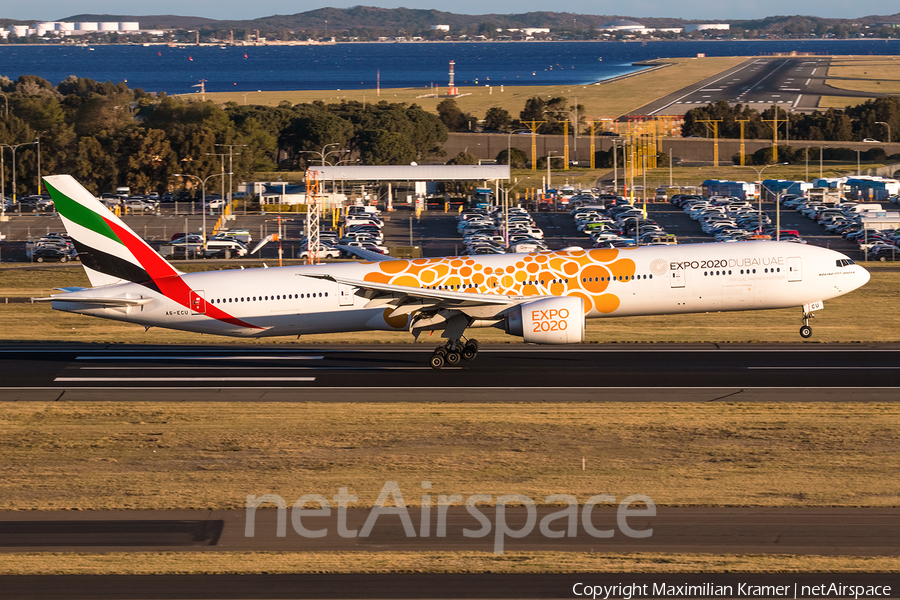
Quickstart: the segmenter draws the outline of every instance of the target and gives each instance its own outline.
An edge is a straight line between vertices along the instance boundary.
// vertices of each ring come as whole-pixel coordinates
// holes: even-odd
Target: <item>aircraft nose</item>
[[[870,280],[871,276],[869,272],[865,269],[857,265],[857,270],[860,281],[858,288],[866,284]]]

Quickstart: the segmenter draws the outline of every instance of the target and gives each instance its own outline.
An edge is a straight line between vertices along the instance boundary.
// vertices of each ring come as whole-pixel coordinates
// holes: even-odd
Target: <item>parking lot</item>
[[[416,218],[414,211],[404,207],[389,213],[383,213],[385,245],[389,247],[421,246],[423,255],[432,257],[458,254],[463,251],[462,241],[456,230],[458,208],[453,205],[447,213],[442,208],[423,212],[420,218]],[[199,232],[204,218],[196,212],[187,214],[187,205],[180,204],[177,214],[174,204],[162,204],[159,214],[126,215],[121,218],[156,249],[171,240],[173,235],[186,231]],[[0,261],[26,261],[25,242],[35,240],[48,233],[63,231],[62,223],[55,213],[29,213],[21,215],[10,214],[7,222],[0,223],[0,233],[6,236],[0,248]],[[590,240],[575,229],[573,220],[567,210],[555,212],[530,212],[537,226],[544,231],[547,246],[552,250],[573,246],[590,247]],[[712,242],[713,238],[704,234],[699,225],[677,207],[667,202],[648,203],[648,217],[655,220],[668,232],[677,235],[679,243],[697,243]],[[809,243],[842,251],[857,259],[865,258],[855,245],[838,235],[829,235],[824,228],[794,211],[782,209],[781,214],[782,229],[796,229]],[[257,213],[245,215],[239,214],[226,226],[232,229],[248,229],[252,235],[251,250],[257,241],[278,230],[279,213]],[[295,257],[301,248],[306,215],[299,213],[281,213],[284,257]],[[278,245],[269,244],[252,257],[277,260]],[[775,222],[776,203],[764,203],[763,208]],[[211,231],[218,217],[216,213],[206,215],[206,230]],[[321,224],[323,231],[331,228],[331,220],[324,217]]]

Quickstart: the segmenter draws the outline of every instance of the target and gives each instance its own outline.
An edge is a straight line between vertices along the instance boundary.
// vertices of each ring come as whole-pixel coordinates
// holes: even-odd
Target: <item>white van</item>
[[[252,241],[252,237],[248,229],[241,229],[223,230],[225,229],[219,231],[213,239],[235,240],[240,242],[243,244],[248,244]]]
[[[206,245],[205,255],[207,258],[214,257],[221,257],[225,258],[234,257],[242,257],[247,255],[248,251],[246,247],[240,242],[236,240],[216,239],[210,239]]]

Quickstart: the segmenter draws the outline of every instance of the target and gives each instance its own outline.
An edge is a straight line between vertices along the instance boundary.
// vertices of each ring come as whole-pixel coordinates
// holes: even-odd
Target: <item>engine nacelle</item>
[[[506,330],[509,334],[523,337],[526,343],[555,344],[580,343],[584,341],[585,324],[583,299],[576,297],[555,297],[539,299],[519,305],[506,319]]]

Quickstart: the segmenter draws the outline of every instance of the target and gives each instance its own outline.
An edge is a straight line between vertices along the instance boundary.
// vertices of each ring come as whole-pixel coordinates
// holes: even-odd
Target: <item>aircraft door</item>
[[[678,268],[670,271],[669,279],[671,288],[685,288],[685,283],[684,279],[685,277],[685,272],[683,268]]]
[[[192,315],[201,315],[206,313],[207,307],[206,308],[205,292],[201,290],[191,290],[189,293],[189,301]]]
[[[338,284],[339,298],[339,306],[353,306],[355,296],[353,287],[348,285],[342,284]]]
[[[786,259],[786,264],[788,271],[788,282],[795,282],[802,281],[801,258],[799,257],[790,257]]]

